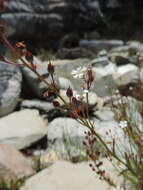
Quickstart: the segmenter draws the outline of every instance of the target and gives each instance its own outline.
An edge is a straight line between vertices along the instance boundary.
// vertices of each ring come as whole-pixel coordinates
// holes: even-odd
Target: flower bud
[[[73,92],[71,88],[69,87],[66,92],[67,97],[69,97],[69,98],[73,96]]]
[[[78,101],[77,101],[76,97],[72,97],[72,100],[71,100],[73,104],[77,104]]]
[[[52,102],[54,107],[59,107],[60,105],[60,103],[58,101],[54,101]]]
[[[87,78],[88,82],[92,83],[94,79],[93,72],[92,74],[92,70],[93,69],[89,68],[87,70],[87,74],[88,78],[87,76],[88,80]]]
[[[47,67],[49,73],[52,74],[54,73],[54,67],[52,63],[51,65],[51,61],[48,65],[48,69]]]

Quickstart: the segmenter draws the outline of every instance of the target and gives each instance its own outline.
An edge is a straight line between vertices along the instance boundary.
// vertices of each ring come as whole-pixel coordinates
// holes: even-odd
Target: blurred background
[[[68,0],[5,0],[5,10],[2,16],[3,19],[7,25],[7,29],[8,33],[10,39],[16,41],[25,41],[35,54],[40,49],[47,49],[51,51],[57,51],[60,47],[64,47],[71,48],[78,46],[80,39],[120,39],[125,41],[132,40],[138,40],[142,41],[143,25],[143,16],[142,11],[143,5],[143,1],[135,0]]]

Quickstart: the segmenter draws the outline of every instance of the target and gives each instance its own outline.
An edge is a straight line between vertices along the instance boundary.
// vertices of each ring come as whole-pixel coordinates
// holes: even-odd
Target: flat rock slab
[[[47,124],[39,115],[38,111],[36,110],[30,110],[26,109],[18,112],[15,112],[7,116],[0,119],[0,143],[13,145],[15,147],[18,149],[22,149],[27,147],[39,140],[47,134]]]
[[[4,144],[0,144],[0,176],[10,179],[17,178],[22,178],[33,174],[34,172],[33,168],[32,170],[32,165],[31,165],[29,160],[28,160],[17,150],[13,147],[9,145]]]
[[[95,173],[89,168],[88,163],[84,163],[74,164],[68,162],[58,161],[49,168],[46,169],[27,180],[26,184],[19,190],[88,190],[97,190],[101,189],[102,190],[107,190],[110,186],[103,181],[99,180]],[[107,171],[114,176],[114,181],[119,183],[121,182],[120,178],[117,178],[117,175],[109,162],[105,162],[106,171]]]

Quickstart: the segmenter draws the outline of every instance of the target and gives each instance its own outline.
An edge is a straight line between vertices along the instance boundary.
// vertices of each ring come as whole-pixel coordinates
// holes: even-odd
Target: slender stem
[[[137,175],[133,170],[132,168],[131,168],[124,162],[115,154],[110,150],[106,144],[102,139],[95,131],[93,128],[94,127],[90,128],[92,133],[95,135],[102,144],[109,154],[115,158],[115,159],[121,163],[127,168],[129,169],[129,172],[130,170],[132,174],[137,177]]]

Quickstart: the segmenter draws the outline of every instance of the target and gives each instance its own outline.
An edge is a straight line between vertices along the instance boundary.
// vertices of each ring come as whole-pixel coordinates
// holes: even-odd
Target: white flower
[[[75,70],[72,70],[71,75],[73,75],[74,78],[79,78],[79,79],[83,78],[84,74],[85,76],[85,71],[88,69],[85,67],[79,67]]]
[[[77,100],[82,100],[86,98],[86,94],[90,92],[87,90],[83,90],[83,93],[80,94],[76,94],[75,96]]]
[[[83,94],[88,94],[89,92],[89,91],[85,89],[84,91],[83,89]]]
[[[128,124],[126,120],[122,121],[120,121],[119,126],[119,127],[123,129],[124,128],[128,126]]]
[[[133,89],[132,85],[131,87],[130,85],[129,90],[132,91]]]
[[[119,186],[115,187],[117,188],[113,188],[113,190],[125,190]]]
[[[82,99],[80,94],[76,94],[75,96],[77,100],[81,100]]]

